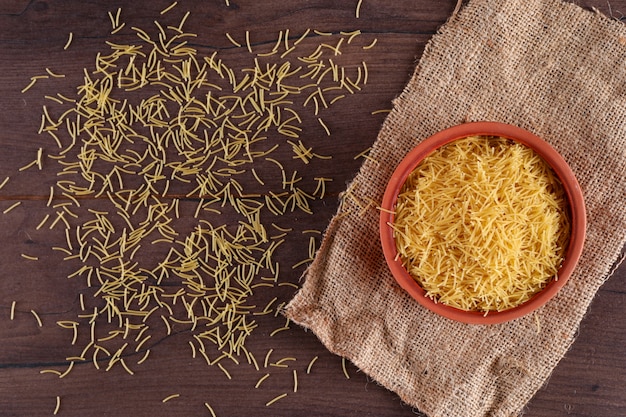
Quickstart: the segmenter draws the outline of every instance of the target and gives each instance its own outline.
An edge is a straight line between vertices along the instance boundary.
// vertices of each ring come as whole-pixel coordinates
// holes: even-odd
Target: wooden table
[[[209,405],[217,416],[405,416],[420,414],[340,358],[329,354],[315,336],[292,324],[286,328],[278,309],[294,294],[310,253],[336,208],[347,182],[355,175],[395,96],[402,90],[429,39],[454,10],[455,1],[321,1],[292,2],[268,0],[261,2],[226,0],[184,1],[162,14],[170,1],[106,2],[7,0],[0,5],[0,142],[0,183],[10,176],[0,193],[0,228],[0,415],[5,416],[101,416],[210,415]],[[97,211],[109,211],[118,234],[123,227],[106,193],[64,196],[59,181],[78,178],[66,164],[80,148],[68,149],[66,160],[53,158],[69,146],[61,136],[61,149],[44,129],[74,104],[66,100],[82,93],[75,88],[85,82],[83,68],[93,72],[97,54],[105,58],[117,44],[140,43],[135,27],[145,31],[159,43],[156,19],[171,36],[189,10],[183,32],[198,34],[179,48],[194,48],[199,61],[214,54],[213,66],[220,60],[240,82],[257,61],[267,71],[266,63],[290,63],[290,68],[303,67],[290,79],[301,88],[286,99],[301,118],[293,135],[275,134],[268,139],[282,145],[271,161],[257,166],[257,175],[274,175],[259,181],[244,172],[240,184],[264,203],[263,190],[299,187],[316,198],[306,200],[313,214],[288,203],[284,216],[264,212],[262,221],[274,241],[285,240],[275,253],[264,281],[245,301],[257,326],[244,344],[249,353],[208,366],[189,323],[177,322],[161,309],[133,328],[122,321],[122,333],[107,333],[106,313],[98,315],[95,338],[110,347],[107,352],[89,347],[93,305],[104,311],[104,302],[83,276],[67,277],[77,270],[76,247],[69,251],[64,222],[68,221],[70,236],[78,225],[85,230]],[[600,290],[580,328],[576,341],[547,383],[525,409],[525,416],[626,416],[626,283],[626,266],[622,264]],[[181,173],[165,191],[166,178],[157,183],[163,198],[169,208],[168,216],[180,240],[211,212],[202,208],[196,194],[188,196],[188,183],[175,181],[186,176]],[[321,43],[324,54],[350,74],[352,83],[328,90],[327,100],[305,85],[306,73],[322,58],[296,59],[313,53]],[[161,246],[153,235],[134,256],[139,264],[155,263]],[[626,9],[626,1],[576,3],[619,18]],[[226,201],[217,222],[236,224],[242,217],[230,212]],[[141,89],[123,94],[112,86],[111,96],[135,100]],[[51,129],[53,134],[73,129],[71,122]],[[169,297],[170,309],[181,308],[184,296],[179,294],[178,305]],[[332,88],[332,70],[319,85]],[[215,360],[215,345],[207,343],[206,355]],[[228,70],[215,82],[230,85]],[[277,162],[283,165],[287,177],[281,180]],[[51,117],[42,121],[44,104]],[[228,180],[236,173],[221,171]],[[170,284],[164,284],[170,295],[175,292]],[[125,268],[108,264],[111,271]],[[213,89],[216,96],[228,93]],[[85,349],[84,360],[77,359]]]

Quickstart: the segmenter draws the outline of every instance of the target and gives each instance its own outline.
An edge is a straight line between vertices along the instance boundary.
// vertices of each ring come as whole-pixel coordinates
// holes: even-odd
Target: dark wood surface
[[[325,196],[312,202],[313,215],[296,211],[270,221],[293,228],[276,259],[281,263],[280,282],[298,283],[304,267],[290,267],[309,256],[309,229],[322,230],[338,206],[339,196],[363,160],[355,157],[373,144],[380,126],[393,99],[404,87],[428,40],[455,9],[455,1],[398,1],[363,0],[356,18],[357,1],[223,1],[217,0],[183,1],[163,16],[159,12],[172,3],[168,1],[1,1],[0,8],[0,182],[9,175],[10,180],[0,192],[0,213],[19,200],[21,204],[0,218],[0,416],[50,416],[55,411],[57,395],[61,400],[58,416],[194,416],[211,415],[204,403],[211,404],[217,416],[408,416],[420,413],[347,363],[345,375],[341,358],[329,354],[315,336],[292,324],[289,329],[270,335],[285,323],[278,313],[258,317],[258,326],[245,344],[260,364],[259,372],[242,357],[240,365],[223,362],[233,378],[229,380],[217,366],[208,366],[202,357],[191,358],[192,331],[181,327],[149,339],[150,356],[142,365],[135,365],[144,351],[123,356],[134,372],[132,376],[119,365],[105,372],[108,361],[103,358],[96,370],[90,356],[84,362],[78,361],[65,378],[41,371],[51,369],[63,372],[87,344],[84,331],[72,346],[72,331],[58,327],[56,321],[75,320],[81,312],[79,294],[85,291],[84,282],[66,278],[72,269],[52,247],[65,244],[63,228],[35,228],[50,209],[46,204],[50,187],[58,180],[49,160],[41,171],[36,168],[18,171],[34,159],[39,148],[46,152],[55,146],[46,135],[38,135],[43,105],[53,105],[44,95],[74,94],[83,77],[83,68],[92,68],[97,53],[109,50],[105,42],[133,42],[136,38],[130,26],[153,30],[155,20],[175,26],[189,9],[185,29],[199,35],[190,42],[202,57],[216,52],[234,70],[254,65],[244,40],[247,32],[254,50],[270,50],[281,30],[289,29],[291,43],[311,28],[335,34],[326,38],[313,32],[302,43],[311,47],[323,41],[336,44],[344,32],[361,31],[338,57],[348,67],[367,63],[370,78],[363,88],[319,113],[333,134],[328,137],[310,108],[303,119],[301,139],[322,155],[332,155],[333,160],[319,159],[306,166],[285,153],[283,163],[301,173],[303,187],[314,187],[314,177],[331,177]],[[581,325],[577,339],[546,384],[525,408],[526,417],[590,416],[617,417],[626,414],[626,265],[621,265],[600,290]],[[288,301],[296,289],[290,285],[276,286],[256,292],[250,302],[262,309],[275,296],[275,305]],[[597,1],[576,2],[619,19],[626,10],[626,1]],[[125,28],[112,36],[108,13],[120,8]],[[23,94],[33,75],[46,75],[46,67],[66,78],[41,79]],[[192,213],[198,201],[182,198],[181,210]],[[281,358],[296,358],[285,368],[270,365]],[[236,48],[224,34],[228,32],[243,45]],[[283,393],[289,394],[268,407],[265,403]],[[255,389],[255,384],[267,371],[271,376]],[[85,199],[84,207],[97,207],[98,201]],[[39,315],[44,325],[39,327],[31,309]],[[181,396],[166,402],[161,401],[173,393]],[[294,369],[298,376],[298,388],[294,393]],[[272,348],[267,370],[263,359]],[[317,356],[310,373],[306,372],[309,362]],[[378,43],[371,49],[362,49],[376,39]],[[74,39],[64,51],[70,32]],[[39,256],[36,262],[20,255]]]

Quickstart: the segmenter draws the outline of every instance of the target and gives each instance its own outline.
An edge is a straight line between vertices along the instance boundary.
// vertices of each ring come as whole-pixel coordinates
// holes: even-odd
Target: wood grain
[[[428,40],[454,9],[456,1],[363,0],[358,20],[355,15],[356,1],[313,0],[304,2],[284,1],[182,1],[164,17],[159,14],[171,1],[97,1],[10,1],[0,4],[0,182],[9,175],[11,181],[0,193],[0,212],[19,200],[22,204],[0,218],[0,416],[50,416],[55,409],[57,395],[62,399],[58,416],[102,416],[211,415],[205,403],[211,404],[217,416],[407,416],[420,414],[349,364],[344,375],[341,359],[327,352],[314,335],[294,326],[271,337],[271,332],[285,323],[281,315],[264,316],[247,345],[261,363],[270,348],[272,359],[294,357],[288,368],[271,366],[257,371],[246,363],[226,366],[232,377],[230,381],[220,369],[190,355],[190,330],[181,328],[150,341],[151,355],[143,365],[133,366],[134,376],[117,366],[109,371],[95,369],[90,360],[77,364],[65,378],[40,372],[46,369],[66,370],[70,363],[66,358],[79,354],[84,338],[72,345],[72,331],[56,326],[58,320],[70,320],[80,313],[79,293],[84,290],[84,283],[66,278],[72,267],[49,248],[63,243],[66,237],[56,229],[35,228],[49,209],[45,206],[50,187],[57,179],[49,169],[18,171],[32,160],[44,140],[38,133],[45,94],[72,93],[82,80],[84,68],[92,67],[97,52],[107,50],[105,40],[128,41],[135,35],[129,30],[112,35],[108,12],[122,8],[122,19],[129,26],[151,28],[155,19],[178,22],[187,10],[192,11],[185,28],[199,36],[192,43],[203,57],[215,51],[231,66],[242,69],[252,61],[246,47],[237,48],[224,36],[227,32],[240,41],[249,33],[252,48],[272,48],[279,31],[289,29],[294,39],[310,28],[333,33],[361,30],[360,46],[378,40],[371,50],[354,47],[342,57],[348,66],[366,62],[370,72],[367,86],[322,114],[333,135],[329,139],[311,114],[301,124],[307,140],[321,155],[332,155],[333,159],[318,161],[312,174],[305,175],[303,182],[311,186],[314,176],[332,177],[326,196],[313,204],[314,216],[290,212],[282,221],[300,231],[310,229],[323,230],[337,207],[340,195],[363,161],[354,157],[371,146],[386,115],[375,111],[389,108],[408,80]],[[626,415],[626,304],[626,265],[620,265],[599,292],[582,324],[575,342],[550,379],[527,406],[525,417],[593,416],[616,417]],[[297,233],[279,255],[282,282],[298,283],[304,267],[289,267],[307,257],[308,237]],[[579,5],[621,19],[626,11],[626,2],[578,1]],[[255,294],[253,302],[262,306],[275,296],[279,302],[288,302],[296,289],[284,286]],[[32,76],[45,74],[46,67],[67,76],[62,79],[41,79],[28,92],[20,93]],[[191,211],[197,202],[183,200],[183,210]],[[131,364],[142,358],[142,352],[125,357]],[[264,404],[283,393],[289,394],[269,407]],[[266,372],[271,374],[257,389],[254,385]],[[40,328],[31,310],[36,311],[44,323]],[[314,357],[319,357],[308,375],[307,366]],[[22,253],[40,257],[38,261],[26,260]],[[71,31],[73,39],[69,49],[63,50]],[[173,394],[181,395],[163,404],[162,400]],[[295,369],[298,380],[297,392],[293,392]],[[11,305],[15,301],[14,320],[10,319]]]

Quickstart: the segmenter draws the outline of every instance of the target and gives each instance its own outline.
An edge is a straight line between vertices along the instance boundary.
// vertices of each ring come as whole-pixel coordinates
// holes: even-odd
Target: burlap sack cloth
[[[572,343],[579,324],[597,290],[607,278],[624,245],[626,222],[626,25],[559,0],[473,0],[440,29],[428,45],[410,82],[397,98],[371,152],[372,161],[365,162],[349,189],[351,195],[340,213],[332,220],[313,264],[306,273],[303,287],[288,306],[287,316],[313,331],[330,351],[346,357],[375,380],[430,417],[516,416],[545,381]],[[385,263],[378,238],[378,211],[373,208],[362,210],[370,200],[380,201],[394,167],[417,142],[440,130],[462,122],[483,120],[498,121],[517,125],[538,134],[552,144],[570,164],[584,191],[588,216],[587,242],[579,266],[562,292],[537,313],[505,324],[486,326],[461,324],[438,316],[422,308],[395,283]]]

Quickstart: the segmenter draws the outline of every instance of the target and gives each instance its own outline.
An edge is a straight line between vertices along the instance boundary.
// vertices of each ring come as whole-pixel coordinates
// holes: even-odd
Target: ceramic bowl
[[[586,217],[583,195],[578,182],[569,166],[560,154],[544,140],[530,132],[515,126],[494,122],[474,122],[455,126],[439,132],[424,140],[411,150],[396,168],[389,181],[383,198],[380,219],[380,236],[385,259],[396,281],[405,290],[421,305],[442,316],[461,322],[475,324],[494,324],[516,319],[533,311],[544,305],[566,284],[578,261],[582,251],[585,237]],[[490,311],[487,315],[479,311],[466,311],[436,302],[426,296],[423,288],[407,271],[398,257],[393,232],[394,212],[398,194],[409,175],[421,161],[437,149],[449,143],[473,135],[484,135],[505,137],[530,147],[550,165],[562,183],[569,202],[571,228],[569,245],[558,274],[558,280],[552,280],[545,287],[526,302],[511,309],[500,311]]]

